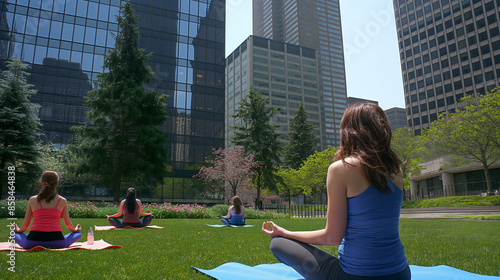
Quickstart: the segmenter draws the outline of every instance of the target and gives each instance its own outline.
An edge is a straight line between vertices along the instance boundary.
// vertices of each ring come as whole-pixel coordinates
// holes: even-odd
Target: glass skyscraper
[[[153,54],[149,63],[156,75],[146,89],[168,94],[167,107],[169,119],[160,129],[168,135],[169,164],[173,168],[163,184],[144,191],[143,195],[175,202],[192,202],[200,199],[201,185],[192,177],[195,173],[195,164],[200,163],[216,148],[224,146],[225,0],[193,0],[145,1],[131,0],[132,4],[139,18],[138,23],[140,30],[140,47]],[[43,137],[58,146],[68,143],[72,135],[69,127],[86,124],[84,97],[93,87],[93,81],[97,80],[97,74],[103,71],[104,54],[115,45],[112,33],[118,32],[116,17],[123,0],[1,0],[0,5],[0,67],[5,68],[5,61],[17,57],[31,66],[29,82],[35,85],[36,92],[31,101],[41,105],[39,115],[42,125]]]
[[[339,130],[341,119],[347,105],[347,96],[342,35],[339,0],[318,0],[314,1],[304,0],[253,0],[253,35],[317,50],[318,70],[318,76],[319,82],[318,87],[320,103],[320,127],[321,131],[320,142],[323,149],[329,146],[338,146],[340,142]]]
[[[457,108],[462,97],[475,93],[484,93],[500,85],[500,49],[499,20],[500,0],[441,0],[437,1],[423,0],[413,0],[409,1],[393,0],[401,62],[408,127],[418,135],[425,128],[429,127],[431,122],[437,119],[440,113],[447,112],[454,112]]]

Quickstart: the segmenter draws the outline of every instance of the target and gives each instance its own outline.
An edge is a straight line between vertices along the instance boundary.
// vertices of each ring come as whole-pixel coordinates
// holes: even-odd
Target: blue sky
[[[398,46],[393,7],[391,0],[340,0],[341,15],[346,69],[347,89],[348,96],[368,99],[378,101],[383,110],[395,107],[405,107]],[[251,0],[226,0],[226,57],[252,33],[252,25]]]

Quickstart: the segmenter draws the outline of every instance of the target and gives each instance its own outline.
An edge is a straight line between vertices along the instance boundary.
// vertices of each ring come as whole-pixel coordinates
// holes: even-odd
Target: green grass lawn
[[[212,228],[204,225],[220,223],[220,220],[196,219],[155,219],[152,224],[166,227],[164,229],[116,230],[95,232],[95,240],[103,239],[109,243],[124,246],[120,249],[109,249],[100,251],[74,250],[59,252],[40,251],[16,253],[16,273],[7,271],[7,252],[2,252],[0,267],[0,279],[175,279],[212,279],[196,271],[190,265],[206,269],[212,269],[224,263],[233,261],[249,265],[278,262],[269,250],[270,238],[260,232],[260,226],[264,220],[247,220],[247,224],[256,224],[254,228]],[[472,272],[489,275],[500,275],[500,244],[499,240],[500,222],[494,221],[416,220],[402,218],[400,226],[401,237],[409,264],[425,266],[446,265]],[[324,227],[325,219],[284,219],[275,221],[280,225],[292,230],[312,230]],[[89,226],[98,225],[107,225],[106,219],[73,219],[74,224],[81,223],[84,235],[80,241],[86,241],[86,236]],[[6,218],[0,229],[0,240],[7,241],[9,233]],[[337,247],[321,247],[337,256]],[[22,218],[17,223],[21,224]]]

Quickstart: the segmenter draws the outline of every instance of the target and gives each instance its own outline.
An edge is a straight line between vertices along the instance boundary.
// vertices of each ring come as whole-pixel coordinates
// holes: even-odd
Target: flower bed
[[[154,218],[166,219],[170,218],[189,219],[218,218],[223,215],[227,215],[228,205],[216,205],[212,207],[207,207],[203,205],[193,204],[151,203],[143,203],[143,211],[146,213],[152,213]],[[101,201],[102,202],[80,201],[69,201],[68,208],[70,218],[104,218],[108,215],[116,214],[119,209],[119,204]],[[247,219],[270,219],[287,218],[287,215],[268,210],[262,211],[255,211],[254,209],[246,208]],[[25,213],[27,206],[27,200],[16,200],[15,218],[24,218]],[[7,206],[8,200],[0,200],[0,217],[11,217],[8,212]]]

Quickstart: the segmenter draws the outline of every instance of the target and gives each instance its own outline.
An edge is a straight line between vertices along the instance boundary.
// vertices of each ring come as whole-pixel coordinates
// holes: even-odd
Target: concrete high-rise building
[[[200,201],[202,189],[199,181],[193,178],[196,163],[202,163],[205,157],[212,153],[212,148],[224,147],[225,0],[132,1],[132,6],[137,13],[140,35],[139,46],[152,54],[149,64],[155,73],[153,80],[147,86],[147,90],[154,90],[160,94],[168,94],[167,107],[169,118],[160,129],[168,135],[167,145],[169,152],[168,163],[171,167],[170,177],[165,178],[164,183],[149,190],[144,189],[141,197],[152,197],[174,202],[189,202]],[[115,40],[111,33],[119,32],[116,18],[120,7],[126,1],[114,0],[68,0],[64,1],[20,0],[0,1],[0,68],[5,68],[5,61],[17,57],[30,66],[30,81],[38,92],[31,101],[41,105],[39,115],[42,125],[43,137],[58,146],[64,146],[73,135],[69,127],[86,124],[84,96],[93,86],[92,81],[97,80],[97,74],[103,72],[104,54],[114,46]]]
[[[406,110],[403,108],[397,107],[396,107],[388,109],[384,111],[388,117],[391,128],[393,131],[399,128],[403,127],[407,127],[406,114]]]
[[[253,0],[253,35],[284,42],[289,44],[298,45],[316,50],[318,65],[318,96],[320,100],[321,136],[321,146],[325,149],[328,145],[337,147],[340,143],[339,128],[341,119],[347,105],[347,96],[342,35],[339,0],[318,0],[314,1],[302,0]]]
[[[320,106],[318,94],[318,77],[316,51],[312,49],[255,36],[250,36],[227,57],[226,62],[226,147],[232,147],[230,140],[234,135],[233,125],[242,125],[241,120],[236,120],[232,117],[237,109],[239,102],[247,96],[250,86],[261,92],[262,96],[269,99],[269,105],[282,108],[271,120],[272,124],[279,125],[277,132],[281,134],[281,141],[286,142],[285,138],[289,131],[290,124],[298,107],[302,102],[308,116],[308,122],[318,128],[314,132],[317,137],[321,139],[320,122]],[[326,108],[327,116],[333,116],[334,112]]]
[[[484,93],[500,85],[500,49],[499,20],[500,0],[443,0],[439,1],[419,0],[394,0],[395,15],[403,78],[405,102],[407,113],[407,125],[417,136],[436,119],[441,112],[453,112],[458,108],[461,97],[475,93]]]
[[[355,104],[360,103],[372,103],[378,105],[378,101],[371,100],[360,98],[354,97],[350,97],[350,95],[347,99],[348,107]]]

